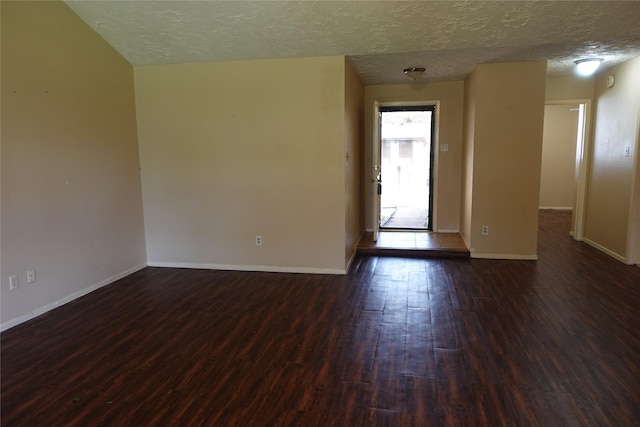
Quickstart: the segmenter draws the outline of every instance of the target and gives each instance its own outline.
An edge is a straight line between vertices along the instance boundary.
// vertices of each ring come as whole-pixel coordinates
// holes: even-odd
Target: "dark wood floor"
[[[3,426],[570,426],[638,426],[640,418],[640,269],[622,264],[568,237],[568,215],[548,212],[541,215],[539,261],[508,261],[464,259],[414,259],[360,256],[347,276],[233,272],[148,268],[2,334],[1,420]]]

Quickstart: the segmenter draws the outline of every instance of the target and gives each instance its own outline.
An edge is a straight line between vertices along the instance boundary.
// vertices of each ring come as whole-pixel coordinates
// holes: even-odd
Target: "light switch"
[[[624,150],[624,157],[630,157],[630,147],[631,149],[630,145],[625,145]]]

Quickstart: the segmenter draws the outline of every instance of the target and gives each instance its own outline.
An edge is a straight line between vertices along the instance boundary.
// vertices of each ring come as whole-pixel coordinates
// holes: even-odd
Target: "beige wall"
[[[545,97],[546,101],[553,100],[594,99],[594,78],[589,76],[589,78],[573,76],[560,76],[558,77],[549,77],[546,82]]]
[[[464,236],[474,257],[533,259],[537,257],[537,229],[546,73],[546,62],[487,64],[478,65],[466,83],[471,85],[465,101],[474,103],[465,109],[474,113],[473,128],[467,130],[465,150],[473,150],[472,177],[466,179],[465,185],[472,185],[471,192],[465,191],[463,212],[470,209],[470,229]],[[481,236],[481,226],[489,226],[489,236]]]
[[[345,268],[345,57],[310,58],[135,67],[135,81],[148,260],[151,265],[180,265],[200,267],[341,273]],[[256,247],[255,238],[262,235],[264,245]]]
[[[575,171],[578,122],[578,104],[562,104],[558,105],[545,105],[543,140],[540,197],[539,204],[541,208],[568,209],[573,209],[576,196],[576,180]]]
[[[436,152],[437,170],[435,180],[434,220],[436,231],[458,231],[460,226],[461,159],[462,151],[462,131],[464,84],[461,80],[453,82],[417,84],[383,85],[366,86],[364,92],[364,167],[363,180],[365,223],[367,229],[373,229],[372,197],[374,186],[369,184],[373,166],[372,150],[374,102],[427,101],[439,101],[439,133],[437,137],[440,145],[448,144],[449,152]]]
[[[2,7],[2,130],[2,252],[1,321],[4,328],[54,307],[145,265],[146,260],[137,146],[133,75],[131,66],[61,2],[3,2]],[[14,274],[19,276],[19,288],[10,292],[8,278]],[[36,283],[26,284],[26,269],[36,269]]]
[[[595,80],[595,117],[593,146],[591,152],[586,209],[585,230],[585,240],[599,247],[614,256],[629,263],[636,262],[634,253],[628,252],[636,246],[636,236],[630,234],[633,229],[637,230],[637,202],[634,198],[634,182],[637,183],[636,166],[640,101],[640,57],[599,73]],[[615,75],[615,85],[611,88],[606,88],[606,77],[609,73]],[[624,157],[625,145],[630,147],[630,157]]]
[[[362,175],[363,103],[363,86],[359,77],[351,63],[345,59],[345,182],[346,232],[345,259],[348,265],[354,255],[356,246],[363,233],[362,186]]]

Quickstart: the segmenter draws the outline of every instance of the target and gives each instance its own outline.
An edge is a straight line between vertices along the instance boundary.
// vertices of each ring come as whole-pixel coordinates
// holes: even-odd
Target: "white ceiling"
[[[277,1],[238,1],[200,0],[156,1],[68,0],[67,4],[85,21],[133,65],[137,65],[342,55],[348,56],[366,84],[404,83],[408,81],[402,70],[407,67],[422,66],[426,68],[425,81],[463,80],[477,63],[548,60],[548,75],[571,74],[574,60],[590,56],[604,58],[603,69],[640,55],[640,1],[355,1]]]

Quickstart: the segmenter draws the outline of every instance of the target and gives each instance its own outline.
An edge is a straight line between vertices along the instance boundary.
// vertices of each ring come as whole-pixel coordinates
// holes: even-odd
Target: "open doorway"
[[[435,117],[435,106],[430,106],[398,106],[380,107],[380,177],[381,181],[380,204],[380,229],[385,230],[397,229],[406,230],[433,230],[432,214],[433,208],[433,133]]]
[[[577,188],[577,182],[575,170],[576,166],[576,149],[577,145],[580,104],[551,104],[545,106],[541,170],[541,178],[539,207],[543,210],[549,210],[574,211]]]
[[[566,210],[572,212],[571,227],[569,232],[575,240],[583,240],[585,203],[587,187],[587,175],[589,152],[589,135],[591,116],[591,101],[585,99],[547,101],[545,108],[545,115],[541,180],[540,209]],[[553,138],[560,141],[553,142]]]

